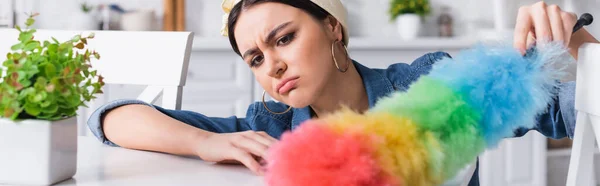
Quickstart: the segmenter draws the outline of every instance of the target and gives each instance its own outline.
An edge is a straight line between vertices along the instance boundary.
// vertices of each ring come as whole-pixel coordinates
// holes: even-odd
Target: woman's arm
[[[262,173],[261,166],[258,160],[265,157],[268,149],[276,140],[264,132],[252,131],[245,119],[240,119],[233,116],[228,118],[220,118],[208,117],[198,113],[180,110],[171,110],[152,105],[136,100],[120,100],[104,105],[95,111],[88,122],[91,130],[103,143],[110,145],[133,149],[161,152],[178,155],[197,156],[206,161],[213,162],[240,162],[258,174]],[[248,113],[253,113],[249,108]]]
[[[145,105],[135,104],[120,107],[108,112],[105,116],[103,122],[103,130],[107,139],[120,146],[127,148],[162,152],[180,155],[196,155],[197,144],[214,133],[203,130],[184,123],[168,116],[151,107]]]

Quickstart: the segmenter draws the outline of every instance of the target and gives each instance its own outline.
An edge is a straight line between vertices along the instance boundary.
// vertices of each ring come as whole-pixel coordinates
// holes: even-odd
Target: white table
[[[55,184],[62,186],[92,186],[109,185],[114,186],[125,185],[129,186],[134,185],[154,186],[157,185],[173,185],[240,186],[261,186],[265,185],[263,179],[265,177],[255,175],[248,169],[241,165],[228,165],[216,164],[205,162],[196,158],[190,158],[160,153],[134,150],[107,146],[102,144],[96,139],[92,137],[79,137],[78,152],[78,166],[76,175],[71,179]]]
[[[115,186],[121,186],[142,185],[147,186],[178,185],[219,186],[265,186],[264,177],[255,175],[248,169],[242,165],[228,165],[211,163],[205,162],[196,158],[184,157],[161,153],[126,149],[117,147],[110,147],[99,142],[96,138],[79,136],[78,145],[78,165],[76,175],[70,179],[54,185],[59,186],[102,186],[106,185]],[[468,166],[454,179],[447,182],[444,186],[459,185],[462,179],[466,178],[470,180],[471,171]]]

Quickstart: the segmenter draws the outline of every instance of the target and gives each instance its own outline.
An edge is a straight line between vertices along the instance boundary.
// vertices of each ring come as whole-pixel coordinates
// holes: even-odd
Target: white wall
[[[492,0],[430,0],[433,7],[432,15],[426,17],[423,35],[431,36],[436,34],[435,18],[439,15],[441,6],[446,5],[451,7],[451,12],[454,16],[456,25],[455,34],[460,35],[468,34],[466,22],[474,23],[478,27],[493,28],[493,13]],[[351,35],[365,37],[394,36],[396,27],[389,20],[387,11],[389,0],[342,0],[347,6],[349,12]],[[162,12],[162,0],[18,0],[22,1],[37,1],[39,5],[39,11],[43,15],[38,19],[40,28],[60,28],[67,24],[79,7],[78,3],[86,1],[95,4],[101,2],[118,2],[127,10],[138,8],[153,8],[156,12],[157,20],[161,22]],[[208,37],[220,37],[220,32],[222,11],[220,7],[221,0],[187,0],[186,21],[188,30],[194,31],[197,36]],[[579,14],[588,11],[600,19],[600,0],[571,0],[575,5],[574,10]],[[513,26],[517,11],[519,6],[533,3],[539,0],[505,0],[507,4],[506,20],[508,25]],[[600,24],[596,23],[587,28],[596,35],[600,37]],[[555,3],[562,6],[564,0],[548,0],[547,3]]]

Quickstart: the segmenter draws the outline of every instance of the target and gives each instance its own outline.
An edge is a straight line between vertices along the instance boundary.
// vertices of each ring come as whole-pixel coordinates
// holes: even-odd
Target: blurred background
[[[195,34],[187,80],[184,90],[182,108],[211,116],[222,117],[233,116],[244,117],[249,104],[255,101],[260,101],[262,90],[247,67],[232,51],[227,39],[220,35],[222,20],[221,0],[0,0],[0,27],[10,28],[24,23],[28,13],[39,12],[34,27],[40,29],[75,30],[167,31],[191,31]],[[480,41],[510,41],[517,13],[518,7],[538,2],[534,0],[342,0],[348,10],[350,37],[349,52],[352,58],[370,67],[385,67],[391,64],[401,62],[410,63],[416,58],[428,52],[445,51],[452,55]],[[522,138],[507,140],[495,150],[488,151],[481,158],[480,176],[482,185],[502,186],[541,185],[565,185],[572,141],[568,139],[556,140],[547,139],[534,131]],[[600,19],[600,0],[547,0],[547,4],[558,4],[564,10],[575,12],[579,15],[588,12]],[[109,85],[104,93],[108,100],[130,97],[135,97],[144,87],[118,85]],[[595,23],[586,28],[599,39],[600,36],[600,23]],[[94,108],[81,111],[81,123],[85,124],[85,118]],[[596,177],[600,179],[600,159],[596,158]],[[83,135],[89,132],[83,124],[79,133]]]
[[[222,10],[220,8],[221,0],[0,0],[0,25],[12,25],[11,14],[16,13],[16,23],[24,23],[25,12],[35,11],[41,13],[36,24],[37,28],[58,29],[90,29],[96,27],[96,29],[112,29],[135,30],[141,29],[152,30],[168,30],[177,24],[176,30],[194,31],[196,36],[205,37],[220,37],[219,32],[221,25]],[[470,37],[481,35],[486,36],[497,35],[489,32],[502,28],[509,29],[513,27],[519,6],[531,4],[537,0],[428,0],[430,12],[421,20],[422,28],[418,36],[427,37],[435,37],[440,36],[440,31],[450,22],[453,37],[465,36]],[[390,7],[395,5],[389,0],[342,0],[348,10],[351,37],[398,37],[398,24],[391,20]],[[586,12],[599,12],[600,0],[547,0],[547,4],[557,4],[566,10],[570,10],[579,14]],[[589,27],[597,36],[600,25],[595,24]],[[99,27],[109,19],[113,27]],[[396,1],[401,4],[406,1]]]

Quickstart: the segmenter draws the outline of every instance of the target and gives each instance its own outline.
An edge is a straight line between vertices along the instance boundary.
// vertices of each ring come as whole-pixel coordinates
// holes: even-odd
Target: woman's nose
[[[280,60],[275,60],[272,62],[271,63],[269,75],[273,77],[278,77],[282,76],[287,69],[287,64],[284,62]]]

